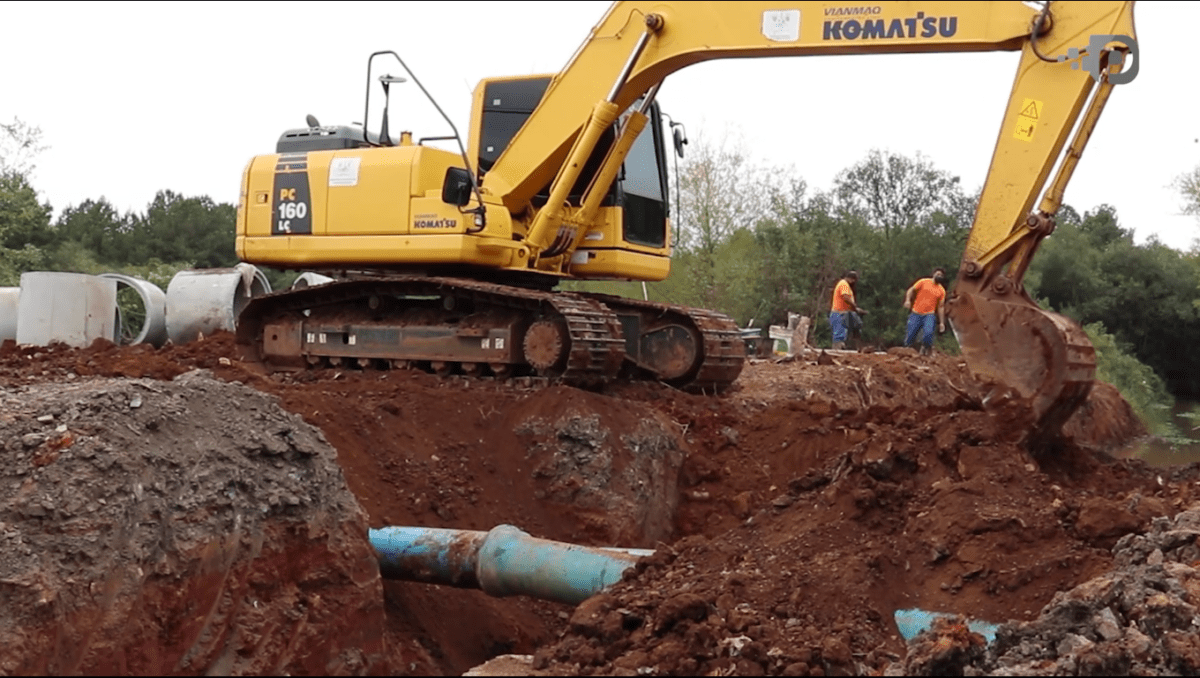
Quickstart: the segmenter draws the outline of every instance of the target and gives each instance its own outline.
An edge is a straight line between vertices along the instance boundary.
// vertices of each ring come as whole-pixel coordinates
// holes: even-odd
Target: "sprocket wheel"
[[[526,332],[523,343],[523,350],[526,361],[542,376],[551,376],[560,369],[567,356],[567,339],[565,331],[560,323],[550,320],[540,320],[533,323]]]

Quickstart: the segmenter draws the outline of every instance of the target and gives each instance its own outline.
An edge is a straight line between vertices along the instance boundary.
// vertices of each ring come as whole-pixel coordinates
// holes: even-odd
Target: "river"
[[[1180,434],[1179,438],[1171,440],[1155,438],[1137,443],[1117,453],[1118,457],[1139,459],[1156,468],[1185,465],[1195,462],[1200,462],[1200,402],[1177,401],[1171,412],[1172,420]]]

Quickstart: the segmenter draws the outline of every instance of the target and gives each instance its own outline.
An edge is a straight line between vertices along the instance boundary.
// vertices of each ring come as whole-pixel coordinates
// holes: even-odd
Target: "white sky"
[[[611,3],[571,2],[6,2],[0,50],[0,121],[15,117],[42,128],[49,149],[38,158],[33,182],[58,215],[64,207],[104,196],[120,210],[143,211],[159,189],[236,204],[240,175],[251,156],[272,153],[281,132],[303,125],[309,112],[328,125],[363,121],[367,58],[376,50],[397,51],[465,136],[474,86],[484,77],[556,72],[561,69]],[[878,147],[913,156],[918,150],[974,190],[985,176],[1015,72],[1017,53],[850,56],[710,61],[687,68],[667,78],[658,96],[666,113],[684,124],[692,141],[729,132],[742,138],[756,161],[792,165],[814,188],[828,188],[834,175]],[[1118,85],[1067,191],[1066,202],[1082,212],[1108,202],[1140,243],[1153,233],[1172,248],[1187,249],[1200,234],[1197,220],[1179,215],[1181,198],[1167,186],[1175,176],[1200,164],[1200,77],[1192,60],[1200,2],[1141,1],[1134,8],[1141,69],[1133,83]],[[416,137],[450,134],[449,128],[412,83],[393,87],[392,131],[411,129]],[[378,122],[373,86],[372,128]],[[386,70],[404,74],[393,60]]]

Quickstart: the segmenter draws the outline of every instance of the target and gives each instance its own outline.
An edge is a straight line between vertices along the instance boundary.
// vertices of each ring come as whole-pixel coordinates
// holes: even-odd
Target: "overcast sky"
[[[6,3],[0,60],[0,121],[15,117],[42,128],[49,149],[38,158],[33,183],[56,210],[103,196],[121,210],[142,211],[162,188],[236,204],[240,175],[252,155],[272,153],[282,131],[302,125],[310,112],[324,124],[362,122],[367,60],[372,51],[395,50],[466,135],[473,88],[482,77],[558,72],[611,4],[606,2],[160,2]],[[974,190],[985,176],[1015,72],[1017,53],[848,56],[713,61],[691,66],[667,78],[658,96],[667,114],[684,123],[691,139],[739,136],[756,161],[791,166],[815,188],[828,188],[835,174],[878,147],[910,155],[920,152]],[[1140,70],[1132,84],[1118,85],[1067,191],[1066,202],[1082,212],[1108,202],[1141,243],[1152,234],[1176,249],[1188,249],[1200,232],[1197,220],[1179,215],[1181,197],[1167,186],[1175,176],[1200,164],[1200,88],[1194,58],[1194,28],[1200,24],[1200,2],[1141,1],[1135,7]],[[449,134],[449,128],[413,85],[394,87],[392,130],[410,129],[416,137]]]

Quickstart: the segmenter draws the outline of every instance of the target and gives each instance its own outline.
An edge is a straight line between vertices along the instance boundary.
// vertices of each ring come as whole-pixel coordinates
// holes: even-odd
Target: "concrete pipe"
[[[158,348],[162,347],[167,340],[166,319],[166,296],[160,288],[152,283],[135,277],[114,273],[105,273],[98,277],[113,279],[118,283],[118,295],[123,286],[133,289],[141,300],[142,310],[140,314],[133,308],[134,316],[142,315],[140,327],[125,329],[126,320],[123,315],[117,331],[118,344],[133,344],[148,343]],[[134,317],[128,320],[135,323],[138,319]]]
[[[653,554],[653,550],[595,548],[538,539],[510,525],[501,525],[487,532],[413,527],[388,527],[370,530],[369,539],[379,558],[383,578],[479,589],[495,597],[522,595],[575,605],[618,582],[623,573],[641,558]]]
[[[182,344],[197,340],[200,334],[210,334],[219,330],[235,331],[238,316],[251,298],[271,293],[271,286],[265,275],[253,265],[243,263],[233,268],[219,269],[201,269],[181,271],[172,278],[166,294],[166,327],[169,340],[174,344]]]
[[[311,272],[303,273],[295,280],[290,289],[293,290],[298,290],[321,285],[326,284],[333,281],[334,279],[323,275]]]
[[[0,343],[7,340],[17,340],[17,326],[18,306],[20,291],[20,287],[2,287],[0,291]]]
[[[116,301],[116,281],[85,274],[55,272],[30,272],[22,274],[18,306],[16,339],[18,343],[45,346],[58,342],[75,347],[87,347],[97,339],[113,340],[116,336],[118,312]]]

